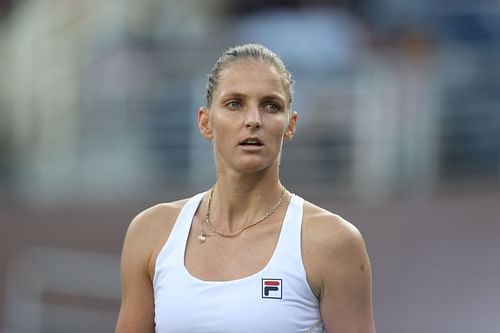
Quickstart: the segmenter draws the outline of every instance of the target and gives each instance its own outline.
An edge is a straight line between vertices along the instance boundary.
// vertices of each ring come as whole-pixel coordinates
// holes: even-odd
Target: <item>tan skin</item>
[[[279,157],[283,143],[294,135],[298,114],[289,110],[286,91],[279,73],[270,65],[252,61],[239,61],[231,64],[222,71],[219,85],[214,93],[212,106],[208,109],[203,107],[198,112],[199,129],[203,137],[213,142],[217,174],[217,178],[211,209],[211,221],[216,229],[225,233],[231,233],[253,222],[268,211],[281,195],[281,185],[279,181]],[[371,295],[371,268],[362,237],[356,228],[340,217],[305,201],[302,234],[302,255],[309,285],[320,301],[320,310],[326,333],[375,333]],[[186,200],[153,206],[138,215],[130,225],[125,239],[121,262],[122,302],[115,333],[154,332],[154,304],[152,282],[156,257],[166,241],[178,214]],[[227,281],[251,275],[263,269],[271,257],[275,249],[290,196],[288,193],[286,200],[271,217],[234,238],[210,237],[202,245],[197,238],[201,230],[200,223],[206,214],[207,196],[204,197],[195,215],[186,246],[185,266],[192,275],[202,280]],[[264,143],[263,147],[254,150],[243,147],[239,143],[249,137],[257,137]]]

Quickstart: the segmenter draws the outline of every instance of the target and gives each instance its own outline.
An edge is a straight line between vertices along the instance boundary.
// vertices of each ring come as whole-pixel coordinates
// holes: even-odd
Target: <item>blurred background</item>
[[[189,196],[209,188],[215,177],[210,145],[201,139],[196,126],[196,109],[204,103],[205,77],[223,49],[242,42],[260,42],[277,52],[283,58],[297,80],[294,108],[299,114],[299,129],[293,141],[285,146],[281,171],[283,183],[292,191],[346,218],[362,230],[373,265],[373,295],[378,332],[390,333],[500,332],[500,1],[302,0],[210,0],[0,0],[0,333],[112,332],[119,307],[119,256],[127,225],[138,212],[153,204]]]

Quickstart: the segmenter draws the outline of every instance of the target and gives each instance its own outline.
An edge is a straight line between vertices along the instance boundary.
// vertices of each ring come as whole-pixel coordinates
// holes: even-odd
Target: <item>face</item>
[[[198,115],[199,127],[202,135],[213,142],[218,171],[229,169],[239,172],[257,172],[273,166],[277,167],[283,142],[291,138],[295,130],[297,114],[289,110],[287,94],[279,72],[272,66],[264,63],[253,61],[239,61],[231,64],[220,72],[219,84],[213,94],[212,105],[210,109],[200,108]]]

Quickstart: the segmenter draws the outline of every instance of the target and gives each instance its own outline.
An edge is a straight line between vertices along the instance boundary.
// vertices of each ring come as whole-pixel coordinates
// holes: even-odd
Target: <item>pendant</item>
[[[197,237],[200,242],[200,243],[204,243],[206,240],[206,235],[203,233],[202,233]]]

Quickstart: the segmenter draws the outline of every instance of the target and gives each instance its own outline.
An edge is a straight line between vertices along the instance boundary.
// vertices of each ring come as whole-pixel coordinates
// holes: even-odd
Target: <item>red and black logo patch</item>
[[[282,299],[282,279],[262,279],[262,298],[281,299]]]

